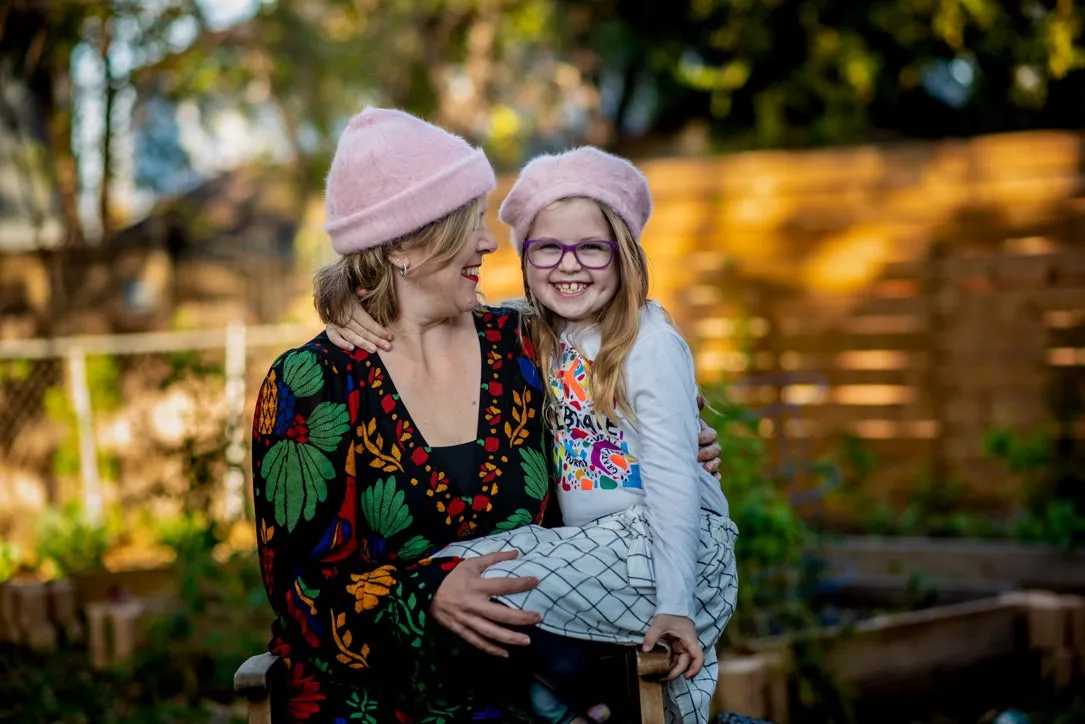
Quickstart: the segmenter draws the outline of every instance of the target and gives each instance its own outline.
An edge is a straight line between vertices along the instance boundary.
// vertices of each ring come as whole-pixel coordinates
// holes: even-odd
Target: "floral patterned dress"
[[[426,557],[449,543],[542,521],[549,493],[541,409],[542,393],[529,342],[520,338],[520,318],[514,310],[483,307],[473,313],[483,358],[473,480],[453,481],[436,464],[378,355],[337,349],[324,334],[281,356],[272,366],[260,390],[253,430],[253,481],[257,531],[264,583],[276,617],[269,649],[285,660],[287,685],[275,706],[279,722],[403,722],[530,721],[523,675],[471,646],[429,619],[428,608],[436,589],[460,559]]]

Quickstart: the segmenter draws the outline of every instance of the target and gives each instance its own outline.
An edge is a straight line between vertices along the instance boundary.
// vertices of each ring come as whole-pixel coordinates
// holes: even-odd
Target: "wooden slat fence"
[[[656,208],[644,236],[653,271],[653,295],[668,307],[693,346],[703,381],[738,380],[737,391],[756,407],[786,406],[787,417],[763,429],[768,436],[804,442],[812,455],[828,451],[845,434],[855,435],[876,451],[881,463],[872,485],[885,500],[901,500],[918,474],[965,482],[978,505],[1004,506],[1006,469],[982,459],[982,439],[993,424],[1027,431],[1052,421],[1054,413],[1082,416],[1068,402],[1082,393],[1085,379],[1085,133],[1036,132],[947,142],[793,153],[767,152],[716,158],[642,161],[652,187]],[[514,255],[505,248],[484,271],[485,290],[493,299],[520,295],[520,275]],[[511,179],[505,178],[493,199],[498,202]]]

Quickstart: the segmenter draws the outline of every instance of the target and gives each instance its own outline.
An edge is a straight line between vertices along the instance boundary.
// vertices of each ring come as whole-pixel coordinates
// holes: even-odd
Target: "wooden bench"
[[[234,691],[248,700],[248,724],[272,724],[270,694],[282,662],[271,653],[263,653],[251,657],[240,666],[234,677]],[[636,668],[642,724],[664,724],[664,677],[670,668],[670,648],[661,647],[654,651],[646,653],[636,649]]]

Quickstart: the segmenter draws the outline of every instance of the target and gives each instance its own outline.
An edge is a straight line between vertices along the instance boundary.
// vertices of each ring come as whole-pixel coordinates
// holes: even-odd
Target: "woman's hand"
[[[691,679],[702,669],[704,662],[704,652],[699,643],[693,622],[689,617],[664,614],[655,615],[643,643],[643,651],[652,651],[661,638],[666,637],[672,645],[675,656],[675,663],[665,678],[669,682],[684,673],[687,680]]]
[[[326,331],[331,342],[341,349],[352,350],[357,346],[371,353],[377,352],[378,348],[387,350],[391,348],[392,332],[377,324],[360,303],[350,305],[349,312],[349,319],[344,327],[331,322],[326,324]],[[359,301],[365,298],[368,290],[358,290]]]
[[[489,579],[482,578],[482,572],[489,566],[499,562],[516,558],[518,554],[514,551],[504,551],[464,560],[445,578],[435,594],[430,606],[430,613],[438,623],[483,651],[499,657],[509,657],[508,651],[494,644],[496,642],[512,646],[525,646],[531,643],[527,635],[515,632],[498,624],[513,626],[532,626],[540,621],[538,614],[511,608],[491,600],[493,596],[524,592],[536,587],[539,581],[533,577]]]

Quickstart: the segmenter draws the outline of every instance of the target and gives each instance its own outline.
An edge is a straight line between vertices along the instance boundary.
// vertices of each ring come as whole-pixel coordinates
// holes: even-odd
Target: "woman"
[[[542,521],[549,495],[538,376],[514,310],[476,306],[476,289],[482,258],[497,247],[483,220],[485,195],[494,188],[494,174],[483,153],[444,131],[400,111],[368,109],[351,120],[340,141],[326,182],[327,228],[341,259],[317,274],[313,296],[324,321],[338,321],[357,288],[372,290],[364,302],[367,313],[396,334],[396,349],[374,353],[338,350],[323,334],[277,359],[261,387],[253,433],[254,500],[264,583],[277,616],[269,649],[286,661],[288,687],[277,709],[280,721],[398,722],[528,721],[527,672],[501,663],[511,648],[530,644],[523,630],[537,622],[536,615],[503,607],[491,598],[532,589],[535,579],[484,580],[481,571],[513,554],[496,554],[467,561],[425,557],[451,542]]]

